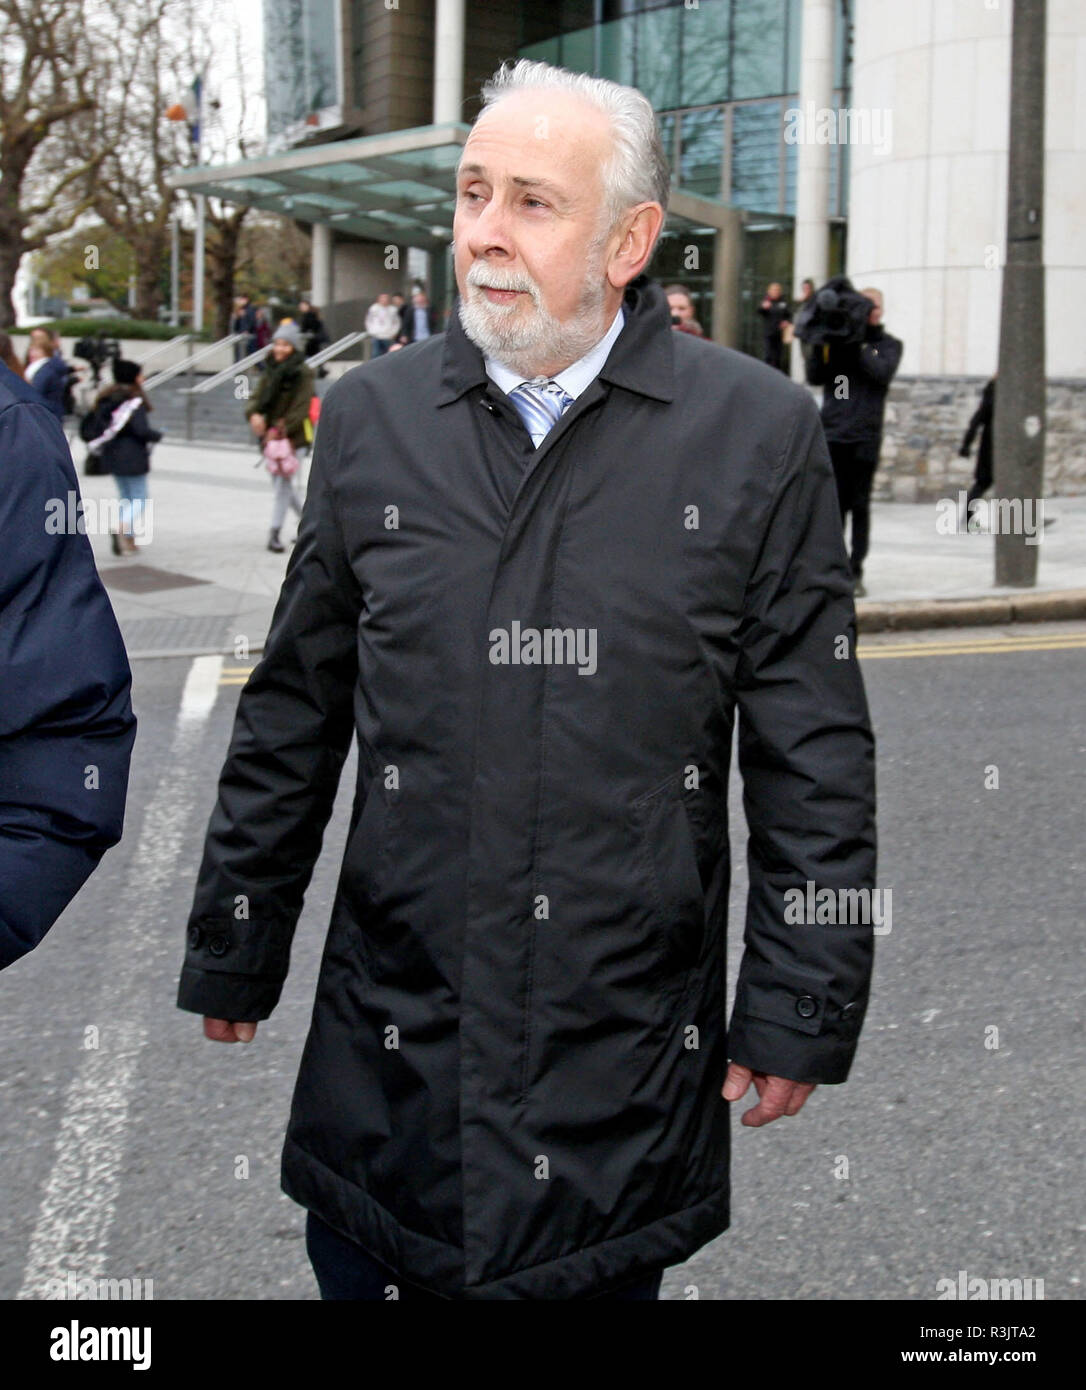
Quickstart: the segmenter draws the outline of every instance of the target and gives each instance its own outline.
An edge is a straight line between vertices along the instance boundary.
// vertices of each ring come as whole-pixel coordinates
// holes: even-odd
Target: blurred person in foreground
[[[5,366],[0,366],[0,534],[5,538],[0,565],[0,767],[0,969],[9,966],[39,943],[112,845],[121,839],[131,754],[137,725],[130,699],[131,672],[117,623],[96,569],[69,447],[57,418],[32,388]]]
[[[794,900],[806,890],[871,889],[875,867],[873,738],[854,644],[854,610],[830,463],[810,392],[745,356],[672,330],[666,294],[645,272],[665,218],[670,176],[650,103],[635,89],[523,59],[490,80],[455,173],[454,260],[458,293],[446,332],[347,372],[325,396],[307,505],[261,662],[243,690],[195,891],[178,999],[216,1042],[249,1041],[280,1000],[294,932],[353,736],[359,776],[283,1158],[283,1189],[307,1210],[307,1248],[325,1299],[504,1299],[656,1300],[664,1268],[684,1260],[729,1225],[729,1107],[755,1086],[748,1127],[797,1115],[817,1085],[846,1080],[866,1005],[873,951],[871,922],[797,925]],[[730,1029],[726,1029],[724,959],[730,861],[726,788],[735,720],[751,838],[747,932]]]

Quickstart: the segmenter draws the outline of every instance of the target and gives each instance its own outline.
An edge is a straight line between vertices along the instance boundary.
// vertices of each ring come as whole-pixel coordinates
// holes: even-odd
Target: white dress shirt
[[[552,378],[574,400],[590,385],[604,365],[613,344],[624,324],[624,313],[621,304],[608,331],[588,353]],[[489,377],[509,396],[526,378],[492,357],[484,357],[485,368]],[[532,432],[533,443],[538,447],[545,436],[545,432]]]

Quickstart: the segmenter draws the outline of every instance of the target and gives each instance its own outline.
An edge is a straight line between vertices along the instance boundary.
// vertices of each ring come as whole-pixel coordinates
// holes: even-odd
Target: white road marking
[[[177,858],[183,847],[189,814],[206,787],[197,756],[204,736],[204,722],[215,704],[222,656],[196,658],[187,676],[171,744],[161,763],[162,773],[145,813],[142,829],[117,905],[113,936],[106,948],[102,989],[84,1015],[85,1024],[99,1027],[98,1048],[83,1052],[65,1097],[52,1166],[30,1243],[18,1300],[44,1298],[50,1279],[106,1278],[106,1257],[125,1151],[129,1100],[141,1050],[149,1037],[151,1013],[160,1006],[144,988],[160,943],[150,924],[176,913],[178,904],[171,893]]]

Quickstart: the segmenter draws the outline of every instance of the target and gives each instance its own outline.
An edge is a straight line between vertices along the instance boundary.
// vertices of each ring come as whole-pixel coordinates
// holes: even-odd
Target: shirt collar
[[[598,375],[606,360],[612,345],[622,329],[626,317],[620,304],[610,327],[601,340],[590,351],[552,378],[571,397],[576,399]],[[507,395],[526,379],[495,358],[484,356],[484,364],[488,375]]]
[[[674,331],[671,326],[669,307],[661,286],[643,273],[627,285],[622,305],[623,322],[598,373],[599,379],[632,392],[666,402],[674,400]],[[454,299],[443,337],[441,383],[436,403],[440,407],[457,399],[472,387],[487,385],[489,380],[482,353],[464,332],[459,313],[459,296]]]

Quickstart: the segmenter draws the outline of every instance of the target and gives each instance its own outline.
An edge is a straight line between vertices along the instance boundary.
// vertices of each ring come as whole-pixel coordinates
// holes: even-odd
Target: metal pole
[[[1022,525],[997,525],[995,547],[995,583],[1000,586],[1031,587],[1037,582],[1038,546],[1027,541],[1040,539],[1040,525],[1033,537],[1025,535],[1026,502],[1035,504],[1033,519],[1042,522],[1045,436],[1045,338],[1043,234],[1046,0],[1014,0],[1012,22],[1006,256],[1003,274],[999,354],[993,430],[995,500],[1004,521],[1021,518]]]
[[[177,209],[175,204],[171,217],[171,295],[170,324],[175,327],[179,325],[179,300],[180,266],[179,245],[180,233]]]

